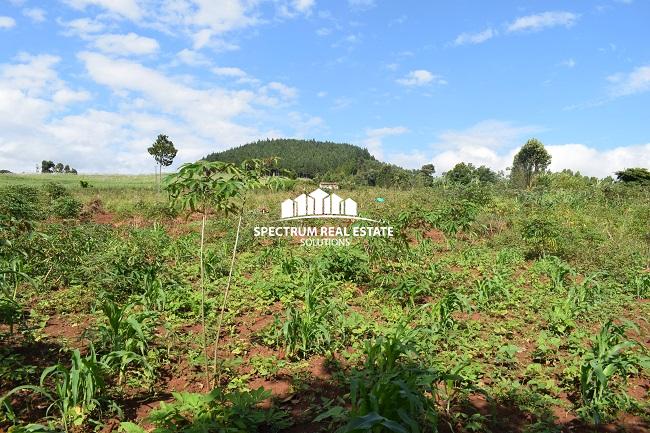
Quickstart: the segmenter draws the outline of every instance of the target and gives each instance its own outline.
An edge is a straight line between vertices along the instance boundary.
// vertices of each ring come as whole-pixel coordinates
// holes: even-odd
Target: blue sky
[[[160,132],[169,135],[179,149],[176,165],[200,158],[207,153],[267,137],[302,137],[353,143],[367,148],[379,159],[412,168],[433,162],[439,174],[462,160],[505,170],[519,146],[533,135],[545,143],[553,156],[552,169],[571,168],[602,177],[627,166],[650,166],[650,125],[647,117],[650,100],[650,2],[645,0],[448,2],[359,0],[3,0],[0,4],[0,168],[31,172],[42,159],[60,160],[84,172],[151,172],[154,164],[146,149]]]

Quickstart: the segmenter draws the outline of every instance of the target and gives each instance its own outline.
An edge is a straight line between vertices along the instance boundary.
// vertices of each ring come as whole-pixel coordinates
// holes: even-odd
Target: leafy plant
[[[107,401],[103,396],[106,385],[106,374],[111,369],[105,359],[98,359],[95,351],[91,346],[89,354],[83,357],[77,349],[73,350],[70,369],[59,364],[46,368],[41,375],[39,386],[25,385],[13,389],[0,400],[0,406],[12,395],[23,390],[28,390],[36,392],[48,399],[51,403],[46,412],[48,416],[55,410],[64,429],[67,433],[71,426],[80,426],[90,418]],[[52,383],[54,388],[53,393],[46,387],[48,383]]]
[[[258,406],[261,402],[271,397],[271,393],[261,388],[246,392],[236,391],[227,393],[219,389],[215,389],[207,394],[199,394],[184,392],[173,392],[174,401],[170,403],[161,402],[159,408],[152,411],[146,420],[155,425],[152,433],[180,433],[219,432],[246,433],[260,431],[276,432],[290,424],[285,413],[274,409],[263,409]],[[122,423],[121,428],[125,433],[142,433],[146,431],[132,423]]]
[[[388,337],[379,337],[373,342],[367,342],[364,351],[366,358],[363,368],[354,372],[350,384],[350,397],[351,407],[348,411],[338,405],[317,417],[316,422],[331,418],[338,419],[345,418],[348,422],[336,431],[339,433],[348,432],[378,432],[387,431],[401,433],[418,433],[426,431],[435,431],[438,416],[434,405],[435,401],[432,397],[436,392],[435,384],[442,376],[431,370],[420,368],[409,359],[410,348],[402,342],[399,334]]]
[[[324,353],[330,346],[333,339],[332,330],[332,322],[338,310],[332,303],[318,296],[318,289],[314,289],[311,285],[305,285],[303,302],[301,308],[292,305],[287,309],[285,318],[280,332],[284,346],[289,356],[304,357],[311,354]]]
[[[60,218],[67,218],[69,219],[78,217],[82,208],[82,204],[77,200],[73,197],[65,196],[54,199],[51,205],[51,210],[52,214]]]
[[[114,355],[111,356],[121,358],[119,365],[119,383],[121,383],[125,374],[125,369],[131,362],[135,361],[141,364],[149,380],[153,380],[154,370],[147,360],[149,338],[146,334],[147,330],[144,321],[147,314],[130,313],[132,305],[127,305],[120,307],[112,300],[104,299],[100,306],[107,322],[99,324],[98,331],[101,347]]]
[[[498,299],[507,299],[510,295],[509,284],[507,280],[507,275],[502,272],[498,272],[490,278],[481,279],[476,282],[476,296],[477,304],[482,308],[484,308]]]
[[[431,320],[432,330],[437,333],[443,333],[454,327],[455,321],[452,315],[455,311],[468,311],[470,308],[467,298],[458,293],[450,293],[431,306],[429,316]]]
[[[266,185],[272,186],[278,182],[272,179],[262,180],[266,163],[261,160],[247,160],[238,165],[218,161],[210,162],[201,160],[195,163],[184,164],[176,173],[169,176],[165,179],[165,187],[174,203],[178,203],[184,209],[194,212],[200,212],[202,216],[200,246],[199,250],[200,268],[201,302],[202,344],[205,355],[205,365],[206,387],[209,381],[207,346],[207,329],[205,315],[205,271],[204,256],[205,228],[209,210],[212,208],[227,215],[235,213],[239,213],[235,242],[233,247],[228,280],[224,293],[217,329],[214,347],[214,373],[216,377],[217,365],[217,354],[222,323],[231,282],[242,220],[246,191]]]
[[[631,372],[635,371],[642,361],[631,349],[639,344],[626,338],[625,332],[628,327],[627,325],[616,325],[611,320],[602,326],[601,330],[593,339],[591,349],[586,355],[580,370],[580,392],[582,400],[582,406],[579,411],[581,414],[590,416],[596,425],[600,424],[610,411],[617,406],[617,400],[621,397],[612,388],[612,382],[617,377],[624,379]]]

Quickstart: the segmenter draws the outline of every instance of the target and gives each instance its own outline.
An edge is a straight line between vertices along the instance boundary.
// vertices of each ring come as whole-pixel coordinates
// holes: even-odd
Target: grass
[[[191,431],[226,421],[265,431],[482,431],[593,431],[598,427],[631,431],[649,429],[648,364],[650,245],[650,193],[647,189],[587,184],[563,188],[559,174],[547,189],[515,190],[505,184],[458,187],[448,184],[406,191],[365,187],[337,192],[358,202],[361,215],[384,219],[396,228],[396,238],[355,240],[350,247],[302,247],[296,239],[260,239],[252,236],[254,226],[274,224],[281,201],[315,189],[315,184],[301,183],[289,191],[253,193],[246,204],[217,358],[220,374],[214,391],[204,387],[205,350],[201,348],[201,285],[198,253],[200,216],[170,210],[166,194],[156,194],[152,176],[0,175],[0,213],[22,212],[25,218],[0,219],[0,292],[9,308],[0,312],[0,397],[17,386],[40,386],[57,402],[48,419],[40,408],[49,406],[27,387],[0,402],[0,428],[38,423],[47,428],[89,432],[120,421],[126,431],[141,431],[151,425],[158,431]],[[211,212],[205,234],[205,330],[209,341],[215,340],[235,239],[236,218]],[[82,203],[82,218],[55,217],[43,186],[53,180],[65,185],[64,195]],[[87,394],[66,378],[93,354],[96,346],[98,359],[106,358],[99,387],[88,377]],[[22,202],[2,192],[16,184],[36,187]],[[106,213],[85,210],[98,199]],[[87,180],[94,187],[81,189],[78,180]]]

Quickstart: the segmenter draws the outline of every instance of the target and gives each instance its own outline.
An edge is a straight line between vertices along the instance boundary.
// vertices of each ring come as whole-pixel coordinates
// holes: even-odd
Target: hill
[[[365,149],[349,144],[324,141],[292,139],[266,139],[207,155],[205,159],[211,161],[222,161],[236,163],[253,158],[260,159],[274,157],[279,157],[279,168],[291,171],[299,177],[305,177],[314,179],[353,183],[359,185],[386,186],[410,186],[427,181],[430,176],[423,176],[419,170],[407,170],[397,166],[378,161]]]
[[[224,151],[210,154],[205,159],[212,161],[217,160],[237,163],[246,159],[276,157],[280,157],[280,168],[291,170],[299,177],[318,178],[322,177],[328,173],[355,173],[360,166],[367,161],[377,162],[375,158],[365,149],[349,144],[337,143],[324,141],[289,139],[267,139],[247,144]]]

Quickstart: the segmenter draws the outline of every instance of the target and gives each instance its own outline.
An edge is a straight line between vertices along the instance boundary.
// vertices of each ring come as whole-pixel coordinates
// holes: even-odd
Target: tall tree
[[[533,138],[528,140],[514,157],[512,171],[513,180],[520,180],[527,188],[531,187],[535,176],[546,171],[551,161],[551,156],[547,151],[544,146],[539,140]]]
[[[62,163],[57,163],[54,169],[56,173],[62,173],[64,167]]]
[[[177,154],[177,150],[174,146],[173,142],[169,139],[167,135],[159,134],[156,140],[151,147],[148,148],[148,152],[153,156],[159,167],[158,180],[158,190],[160,190],[160,184],[162,176],[162,166],[169,166],[172,164],[173,160]]]
[[[628,168],[624,170],[616,172],[617,180],[627,183],[631,183],[650,184],[650,170],[643,168],[636,167],[638,168]]]
[[[43,160],[41,164],[41,172],[44,173],[52,173],[55,166],[55,164],[51,161],[47,160]]]

